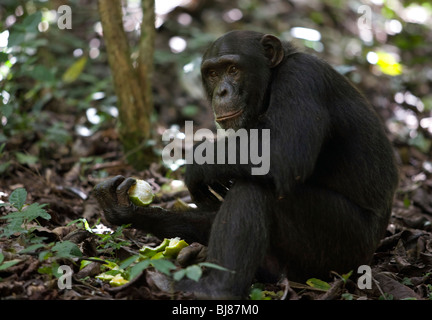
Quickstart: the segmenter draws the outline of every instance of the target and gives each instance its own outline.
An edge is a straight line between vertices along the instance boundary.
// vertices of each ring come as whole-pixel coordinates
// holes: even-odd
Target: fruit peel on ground
[[[146,246],[139,250],[141,255],[145,256],[147,258],[157,259],[162,258],[175,258],[182,249],[188,246],[186,242],[178,237],[169,239],[165,238],[161,244],[157,247],[153,248]]]

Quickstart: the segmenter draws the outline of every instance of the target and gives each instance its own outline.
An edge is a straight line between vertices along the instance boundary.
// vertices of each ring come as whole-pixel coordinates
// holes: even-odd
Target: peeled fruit
[[[161,244],[157,247],[153,248],[146,246],[139,250],[141,254],[148,258],[155,259],[164,258],[175,258],[178,254],[183,248],[189,245],[183,240],[177,237],[169,239],[165,238]]]
[[[150,246],[145,246],[141,249],[139,251],[140,253],[149,258],[153,257],[155,255],[159,252],[162,252],[169,244],[170,243],[170,239],[165,238],[162,243],[158,246],[154,248],[148,247]]]
[[[167,257],[171,258],[172,257],[176,257],[181,250],[182,249],[185,247],[189,246],[188,245],[185,241],[180,239],[181,238],[175,238],[171,239],[169,244],[165,249],[163,253],[164,256]]]
[[[133,204],[137,205],[138,206],[146,206],[150,204],[153,200],[154,196],[150,184],[143,180],[136,179],[136,184],[135,184],[128,190],[129,198]]]
[[[123,285],[129,282],[128,280],[124,279],[122,275],[120,274],[118,274],[112,278],[109,282],[111,286],[116,287]]]
[[[112,280],[114,277],[114,275],[111,275],[106,273],[102,273],[98,275],[97,274],[96,278],[101,280],[104,281],[108,281],[108,282]]]

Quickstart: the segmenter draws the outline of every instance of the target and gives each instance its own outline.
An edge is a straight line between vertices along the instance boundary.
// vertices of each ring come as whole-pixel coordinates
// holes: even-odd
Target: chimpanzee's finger
[[[130,202],[128,192],[129,188],[135,184],[136,184],[136,179],[130,177],[125,180],[119,185],[118,186],[116,190],[118,204],[122,206],[129,206]]]
[[[118,186],[126,179],[125,177],[121,175],[118,175],[113,178],[107,181],[111,181],[112,186],[110,187],[112,188],[111,191],[114,192],[115,192]]]
[[[94,187],[94,194],[103,210],[111,207],[117,204],[117,197],[115,191],[117,187],[125,178],[122,176],[117,176],[107,180],[100,183]]]

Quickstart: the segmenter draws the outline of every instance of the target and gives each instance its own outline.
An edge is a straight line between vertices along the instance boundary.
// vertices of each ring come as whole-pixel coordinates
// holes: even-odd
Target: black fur
[[[363,96],[341,75],[320,59],[298,51],[288,43],[281,43],[277,38],[255,32],[235,31],[223,36],[210,46],[203,59],[203,84],[218,118],[242,109],[242,114],[235,118],[219,121],[223,128],[271,129],[270,173],[260,176],[251,176],[251,164],[187,164],[186,183],[198,206],[197,210],[173,213],[159,208],[134,207],[127,199],[127,191],[135,180],[117,177],[97,186],[96,195],[109,221],[116,224],[128,223],[161,237],[179,236],[190,242],[197,241],[208,245],[208,260],[233,270],[235,274],[211,269],[198,283],[183,283],[185,288],[205,297],[225,298],[245,297],[256,272],[261,266],[270,268],[272,273],[285,273],[290,280],[302,281],[310,277],[326,278],[332,270],[344,273],[369,262],[385,230],[391,211],[393,196],[399,179],[392,149],[379,118]],[[225,197],[222,205],[209,190],[208,185]]]

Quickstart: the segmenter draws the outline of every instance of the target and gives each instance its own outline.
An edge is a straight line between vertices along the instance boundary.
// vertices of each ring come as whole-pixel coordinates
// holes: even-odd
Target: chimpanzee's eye
[[[228,71],[229,74],[233,75],[238,74],[236,73],[240,70],[235,66],[231,66]]]
[[[214,78],[218,76],[218,74],[216,70],[212,69],[208,71],[208,76],[212,78]]]

